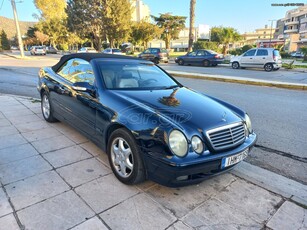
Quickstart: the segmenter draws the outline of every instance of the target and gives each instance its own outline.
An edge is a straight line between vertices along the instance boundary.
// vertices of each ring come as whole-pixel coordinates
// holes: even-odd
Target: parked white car
[[[32,46],[30,51],[31,55],[46,55],[46,51],[45,47],[41,46]]]
[[[255,68],[262,68],[266,71],[278,70],[282,65],[282,60],[280,55],[279,50],[272,48],[255,48],[247,51],[243,54],[239,56],[236,56],[231,59],[230,63],[233,69],[246,68],[246,67]]]
[[[120,49],[112,48],[108,48],[104,50],[103,49],[102,53],[109,54],[126,55],[124,54],[126,53],[122,53]]]
[[[80,48],[77,52],[78,53],[97,53],[97,52],[94,48],[90,47],[84,47]]]

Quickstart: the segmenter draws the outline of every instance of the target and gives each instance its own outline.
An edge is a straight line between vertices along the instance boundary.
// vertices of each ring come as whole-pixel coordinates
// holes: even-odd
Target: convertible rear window
[[[158,89],[163,89],[170,88],[178,86],[178,83],[156,66],[147,62],[145,63],[124,61],[120,61],[116,62],[112,61],[99,61],[98,64],[105,84],[106,88],[111,89],[129,89],[138,90],[151,89],[149,90]]]

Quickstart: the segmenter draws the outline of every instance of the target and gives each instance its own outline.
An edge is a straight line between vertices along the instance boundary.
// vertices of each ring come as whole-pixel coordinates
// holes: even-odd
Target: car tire
[[[159,59],[158,58],[154,58],[153,62],[156,64],[159,64]]]
[[[264,70],[267,72],[269,72],[273,70],[274,69],[272,64],[268,63],[264,65]]]
[[[118,180],[125,184],[130,185],[136,184],[140,183],[144,181],[146,177],[145,169],[144,165],[139,148],[134,138],[127,129],[121,128],[114,131],[111,135],[108,142],[107,151],[110,166],[114,174]]]
[[[215,67],[219,64],[212,64],[213,67]]]
[[[232,68],[235,69],[239,69],[240,67],[240,66],[239,62],[233,62],[232,64]]]
[[[274,68],[273,71],[277,71],[281,68]]]
[[[41,106],[42,114],[45,120],[48,122],[52,123],[57,121],[57,120],[53,115],[53,110],[50,102],[50,98],[48,93],[47,92],[43,92],[41,98]]]
[[[204,68],[205,67],[209,67],[211,65],[209,60],[204,60],[203,63]]]
[[[179,65],[183,66],[184,64],[184,60],[183,59],[179,59],[178,61],[178,65]]]

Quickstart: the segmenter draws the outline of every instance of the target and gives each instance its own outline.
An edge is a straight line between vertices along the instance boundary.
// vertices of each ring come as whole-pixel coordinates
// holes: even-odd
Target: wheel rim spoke
[[[132,152],[129,145],[128,144],[123,138],[117,137],[112,143],[111,151],[111,155],[112,163],[117,174],[122,177],[126,178],[130,176],[133,170],[133,157]]]

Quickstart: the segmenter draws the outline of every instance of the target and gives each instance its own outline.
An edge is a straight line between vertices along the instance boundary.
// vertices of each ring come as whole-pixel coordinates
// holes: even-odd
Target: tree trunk
[[[195,19],[195,10],[196,0],[190,0],[190,17],[189,34],[189,39],[188,48],[188,52],[191,52],[192,50],[192,48],[194,37],[193,31]]]

